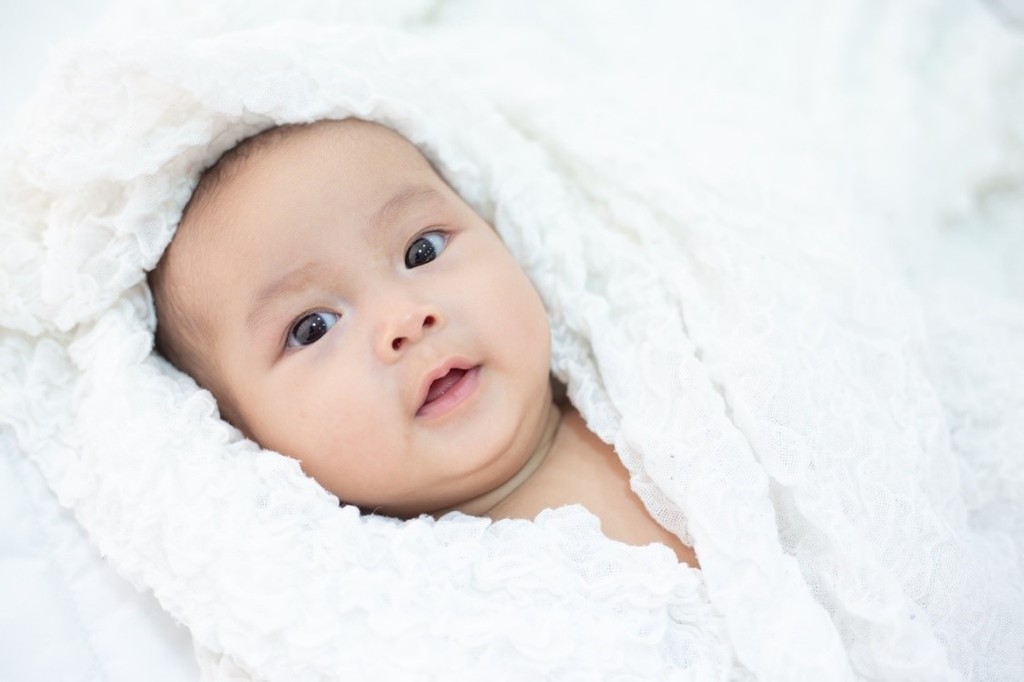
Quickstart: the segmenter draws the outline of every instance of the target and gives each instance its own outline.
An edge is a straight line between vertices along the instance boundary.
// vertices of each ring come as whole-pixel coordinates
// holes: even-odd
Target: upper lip
[[[429,390],[434,381],[443,377],[453,370],[469,370],[475,367],[477,363],[458,357],[448,359],[425,374],[419,385],[418,398],[416,402],[416,412],[424,406]]]

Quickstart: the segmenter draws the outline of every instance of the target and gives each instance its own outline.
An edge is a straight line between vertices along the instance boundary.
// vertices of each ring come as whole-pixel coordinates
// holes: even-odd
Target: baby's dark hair
[[[148,283],[152,293],[157,320],[155,335],[155,349],[159,354],[217,396],[222,411],[230,420],[232,397],[224,393],[224,387],[214,385],[216,373],[208,365],[209,354],[204,352],[204,345],[210,337],[207,326],[208,316],[193,313],[202,311],[204,302],[200,300],[184,300],[180,290],[170,285],[168,273],[172,268],[181,275],[188,276],[190,265],[186,256],[180,255],[188,250],[176,250],[174,246],[184,240],[200,237],[202,232],[212,227],[198,216],[202,208],[208,206],[221,188],[273,145],[304,124],[289,124],[270,128],[243,140],[223,154],[204,172],[183,211],[177,232],[154,269],[148,275]]]
[[[192,207],[203,204],[216,194],[217,190],[246,167],[248,161],[258,157],[276,142],[286,137],[291,133],[305,126],[307,124],[285,124],[271,127],[242,140],[222,154],[201,176],[198,184],[184,209],[180,223],[184,223]]]

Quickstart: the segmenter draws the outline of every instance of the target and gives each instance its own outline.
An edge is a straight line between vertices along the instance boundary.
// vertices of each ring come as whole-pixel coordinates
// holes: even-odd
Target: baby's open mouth
[[[426,397],[424,401],[424,405],[429,404],[446,393],[465,375],[468,370],[453,368],[445,375],[433,381],[430,386]]]
[[[432,381],[428,389],[422,404],[417,412],[417,416],[431,416],[443,414],[456,406],[472,392],[476,385],[479,367],[470,368],[452,368],[445,374]]]

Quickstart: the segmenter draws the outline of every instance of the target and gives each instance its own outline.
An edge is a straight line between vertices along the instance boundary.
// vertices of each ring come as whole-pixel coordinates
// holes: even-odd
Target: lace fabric
[[[77,44],[55,64],[2,167],[4,222],[0,420],[115,567],[190,629],[209,679],[325,679],[417,675],[469,680],[491,674],[524,679],[1013,679],[1023,667],[1022,533],[1022,306],[989,298],[917,297],[892,259],[877,228],[888,207],[879,187],[823,171],[822,155],[776,103],[747,99],[712,80],[681,81],[696,98],[665,98],[662,117],[637,117],[637,85],[606,88],[584,78],[571,88],[559,77],[585,70],[586,58],[522,29],[498,37],[452,24],[410,34],[357,25],[289,25],[171,38],[150,35]],[[702,571],[679,566],[665,547],[630,548],[602,537],[596,518],[578,506],[549,511],[532,521],[488,521],[455,514],[439,520],[361,517],[303,475],[295,462],[256,447],[219,419],[212,397],[152,354],[153,311],[143,277],[166,245],[201,170],[237,141],[273,124],[349,116],[372,119],[395,128],[422,149],[456,190],[495,226],[540,291],[552,320],[554,371],[594,432],[617,448],[652,516],[698,550]],[[977,145],[962,168],[916,181],[913,207],[899,215],[917,225],[938,214],[952,185],[963,198],[976,178],[1005,167],[989,146]],[[551,83],[525,79],[544,58],[551,59]],[[531,35],[532,57],[511,58]]]

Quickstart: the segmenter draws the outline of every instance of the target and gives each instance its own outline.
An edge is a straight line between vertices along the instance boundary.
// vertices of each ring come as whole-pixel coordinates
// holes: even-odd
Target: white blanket
[[[216,22],[106,36],[69,47],[49,71],[0,168],[3,244],[0,301],[0,427],[37,466],[113,566],[189,628],[210,679],[566,678],[678,679],[1015,679],[1024,667],[1024,426],[1024,318],[1020,304],[958,293],[921,305],[891,257],[887,230],[903,245],[923,241],[945,220],[981,220],[984,200],[1020,205],[1021,123],[1007,112],[1022,98],[1020,46],[985,14],[935,3],[818,15],[812,3],[792,2],[783,18],[691,8],[687,23],[649,22],[644,36],[626,36],[609,6],[551,12],[533,28],[497,29],[487,19],[514,7],[495,5],[488,15],[456,3],[405,4],[386,19],[402,31],[336,23],[336,10],[303,8],[320,21],[232,31]],[[274,124],[352,116],[384,122],[420,146],[450,183],[495,226],[538,288],[551,315],[555,372],[593,431],[616,448],[651,514],[699,553],[700,572],[678,565],[666,547],[627,547],[603,538],[595,518],[579,507],[547,511],[533,522],[450,517],[399,522],[343,508],[289,459],[261,450],[219,419],[211,396],[152,354],[153,313],[143,273],[157,261],[202,170],[239,140]],[[850,60],[844,49],[867,38],[877,61]],[[911,268],[918,290],[934,283]],[[784,90],[797,67],[803,87]]]

